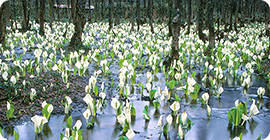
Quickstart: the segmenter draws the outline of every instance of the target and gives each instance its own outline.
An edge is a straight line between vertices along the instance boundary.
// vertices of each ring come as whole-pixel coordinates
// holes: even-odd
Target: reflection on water
[[[210,95],[209,104],[212,109],[212,114],[210,118],[207,117],[206,107],[200,103],[200,99],[193,100],[189,97],[186,98],[184,92],[177,90],[171,92],[178,95],[181,99],[180,103],[181,105],[180,113],[184,111],[188,114],[188,118],[194,122],[194,124],[186,134],[186,139],[195,140],[230,139],[238,136],[243,132],[243,139],[257,139],[261,132],[264,139],[270,132],[269,94],[269,90],[267,90],[264,98],[260,100],[257,99],[257,91],[258,87],[265,87],[266,85],[263,79],[254,75],[252,77],[253,82],[250,89],[246,91],[239,85],[239,81],[231,76],[227,75],[227,80],[222,84],[224,91],[221,95],[221,99],[219,100],[214,97],[211,93]],[[163,125],[166,121],[167,115],[171,113],[169,107],[172,102],[168,101],[164,101],[160,102],[161,106],[158,110],[155,110],[153,104],[148,101],[141,100],[140,88],[135,84],[134,86],[128,85],[132,95],[130,100],[133,104],[136,110],[136,117],[132,118],[131,127],[134,130],[135,134],[134,140],[148,139],[163,139],[172,140],[177,138],[178,128],[175,124],[175,117],[168,135],[164,135],[160,133],[161,129],[157,126],[160,115],[164,115],[163,120]],[[97,112],[97,117],[94,119],[95,123],[94,127],[90,129],[86,129],[86,121],[81,113],[72,113],[74,123],[78,120],[82,120],[83,138],[87,140],[92,139],[117,139],[122,133],[122,126],[117,123],[114,109],[110,105],[110,100],[107,100],[107,107],[102,110]],[[15,126],[16,131],[18,131],[20,136],[19,139],[24,139],[55,140],[60,138],[60,133],[64,133],[63,127],[64,126],[69,115],[60,115],[58,116],[52,115],[50,119],[49,123],[45,124],[41,135],[35,135],[34,130],[34,126],[32,122],[27,122],[21,125]],[[228,127],[227,111],[232,107],[234,107],[235,100],[239,99],[240,101],[247,102],[248,108],[249,108],[252,102],[249,98],[255,98],[259,103],[260,113],[245,123],[244,127]],[[165,74],[158,73],[154,78],[154,84],[164,89],[165,85]],[[13,133],[14,127],[10,126],[4,128],[3,136],[9,139],[14,139]],[[143,117],[143,110],[145,105],[149,105],[149,114],[151,119],[147,122]],[[145,75],[139,75],[136,80],[145,84]],[[116,90],[112,89],[107,97],[113,97]],[[198,96],[199,98],[206,91],[201,91]],[[149,95],[145,89],[142,94]],[[176,87],[177,88],[181,86],[180,82]],[[85,109],[86,108],[81,108],[82,113]]]

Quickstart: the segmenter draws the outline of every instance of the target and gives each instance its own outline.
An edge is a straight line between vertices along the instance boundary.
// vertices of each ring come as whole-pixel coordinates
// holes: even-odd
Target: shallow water
[[[185,134],[186,139],[195,140],[202,140],[223,139],[227,140],[236,136],[239,136],[242,131],[243,135],[243,139],[257,139],[262,132],[262,138],[266,138],[270,131],[269,90],[267,90],[264,99],[260,103],[260,113],[248,121],[243,129],[237,129],[228,127],[227,111],[232,107],[234,107],[234,102],[238,99],[242,101],[247,101],[248,109],[252,102],[249,98],[253,98],[257,100],[257,89],[262,86],[266,88],[266,84],[262,77],[254,75],[252,77],[252,84],[247,94],[243,94],[242,87],[238,85],[238,82],[233,80],[229,75],[223,85],[224,91],[221,96],[221,100],[217,100],[214,95],[210,95],[209,104],[212,109],[212,114],[210,118],[207,117],[206,107],[201,104],[199,99],[192,101],[190,97],[185,99],[183,91],[176,90],[172,91],[177,94],[182,98],[180,102],[181,106],[180,112],[186,111],[190,120],[194,122],[194,124],[189,131]],[[160,115],[164,115],[163,120],[163,124],[165,123],[167,115],[171,113],[169,106],[171,102],[162,102],[159,110],[155,111],[154,106],[147,101],[142,100],[138,90],[138,87],[135,83],[134,88],[134,92],[130,100],[134,105],[136,109],[136,120],[131,122],[131,127],[136,134],[133,140],[150,139],[176,139],[178,131],[176,125],[172,125],[170,133],[166,138],[162,135],[159,134],[160,129],[157,125],[158,121]],[[86,123],[82,113],[86,108],[79,109],[80,113],[72,113],[74,124],[79,118],[83,124],[82,129],[84,129],[83,134],[83,139],[118,139],[122,132],[120,124],[117,123],[114,109],[110,106],[110,100],[107,100],[107,107],[101,111],[97,111],[98,114],[95,120],[95,125],[91,130],[86,129]],[[60,133],[64,133],[62,125],[65,125],[65,115],[52,115],[47,126],[46,124],[41,135],[35,136],[33,123],[29,121],[15,127],[15,131],[19,130],[20,139],[39,139],[48,140],[46,139],[54,140],[60,138]],[[162,89],[164,88],[165,79],[164,74],[158,73],[154,79],[154,84]],[[142,113],[145,105],[149,105],[149,114],[151,119],[149,121],[145,121]],[[3,134],[7,139],[13,139],[13,129],[5,127]],[[138,75],[136,82],[141,82],[145,84],[145,74]],[[115,93],[119,93],[113,88],[107,97],[112,97]],[[113,78],[117,85],[118,80],[113,76]],[[147,91],[144,89],[144,95],[147,95]],[[114,75],[119,71],[113,71]],[[205,92],[200,92],[200,96]],[[106,91],[110,91],[107,88]]]

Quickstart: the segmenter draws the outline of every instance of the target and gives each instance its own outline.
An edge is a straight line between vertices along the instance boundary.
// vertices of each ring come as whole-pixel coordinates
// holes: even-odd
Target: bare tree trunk
[[[44,23],[45,9],[45,2],[46,1],[42,0],[40,2],[40,35],[43,36],[44,36]]]
[[[180,11],[178,11],[178,12],[172,21],[172,26],[171,24],[172,30],[172,43],[171,45],[172,49],[170,58],[170,62],[172,63],[175,61],[173,60],[178,60],[179,56],[179,41],[180,29],[180,25],[179,23],[181,22],[181,18]]]
[[[85,14],[85,7],[86,1],[84,0],[71,0],[72,7],[71,5],[72,17],[75,31],[71,39],[70,44],[71,47],[81,46],[82,44],[82,35],[85,23],[86,23]]]
[[[93,0],[95,1],[94,5],[95,3],[95,10],[94,8],[95,12],[95,22],[97,22],[98,12],[98,5],[97,4],[98,0]]]
[[[241,9],[242,7],[241,12],[241,25],[239,26],[243,27],[245,22],[245,17],[246,5],[246,1],[242,1],[241,4],[242,4]]]
[[[172,26],[171,28],[172,20],[172,14],[171,16],[172,12],[172,0],[167,1],[169,2],[168,5],[169,10],[168,8],[169,12],[168,11],[169,16],[168,14],[169,18],[168,25],[169,29],[169,34],[168,35],[169,37],[172,36]]]
[[[202,10],[203,12],[203,7],[202,0],[198,0],[197,5],[198,3],[197,8],[198,6],[197,15],[197,26],[199,37],[204,43],[206,41],[204,33],[202,32],[203,30],[203,14]]]
[[[140,27],[140,19],[141,21],[140,16],[140,0],[138,0],[136,1],[137,15],[137,19],[136,17],[137,21],[137,31],[139,31]]]
[[[30,29],[29,22],[29,14],[28,16],[29,13],[28,8],[28,4],[26,0],[22,0],[23,6],[23,13],[22,28],[23,33],[24,32],[29,29]]]
[[[153,0],[149,0],[148,3],[148,11],[149,23],[151,30],[152,33],[154,33],[154,29],[152,23],[152,8]]]
[[[54,15],[53,8],[53,0],[49,0],[49,10],[50,20],[50,24],[49,25],[52,30],[53,17]]]
[[[229,30],[231,31],[233,29],[232,26],[232,20],[233,12],[233,8],[232,4],[233,6],[233,1],[231,0],[229,1],[230,9],[229,7],[230,11],[230,26]]]
[[[60,6],[59,0],[56,0],[57,4],[57,11],[58,17],[58,21],[60,21],[60,11],[59,4]]]
[[[7,5],[8,7],[8,2],[5,2],[1,5],[0,10],[0,44],[2,44],[2,46],[5,46],[5,39],[6,29],[5,12]]]
[[[134,18],[133,5],[133,1],[131,0],[130,2],[131,6],[130,9],[131,17],[130,15],[131,21],[131,31],[134,31]]]
[[[215,47],[215,35],[214,28],[213,13],[213,1],[211,0],[208,3],[208,20],[209,36],[209,45],[206,52],[206,55],[210,55],[211,54],[211,50]]]
[[[91,0],[88,0],[89,8],[89,17],[88,22],[90,22],[91,24],[92,20],[92,15],[91,4]]]
[[[39,23],[39,0],[35,0],[35,10],[36,14],[35,19],[36,17],[36,23]]]
[[[239,7],[240,3],[239,2],[241,1],[238,0],[237,3],[237,5],[235,13],[235,17],[234,28],[236,32],[237,33],[238,33],[237,29],[238,19]]]
[[[103,21],[104,17],[104,7],[105,3],[104,0],[102,0],[101,3],[102,3],[101,6],[101,18]]]
[[[190,30],[191,18],[191,12],[192,11],[191,7],[192,9],[191,4],[191,0],[188,0],[188,21],[187,34],[190,34]]]
[[[112,29],[113,25],[113,24],[112,21],[113,23],[112,18],[112,9],[113,11],[112,4],[113,6],[112,0],[109,0],[109,31]]]

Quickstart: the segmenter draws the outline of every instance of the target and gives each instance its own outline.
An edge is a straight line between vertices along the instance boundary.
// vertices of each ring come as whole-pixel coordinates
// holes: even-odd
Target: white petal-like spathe
[[[208,104],[207,106],[207,110],[208,116],[211,116],[211,108]]]
[[[256,100],[252,99],[253,101],[252,105],[250,107],[249,118],[252,114],[252,116],[260,113],[256,105],[255,106],[255,101]]]
[[[10,110],[10,104],[7,100],[7,110]]]
[[[180,108],[180,103],[178,101],[174,101],[174,103],[169,107],[174,111],[178,111]]]
[[[169,125],[169,127],[172,123],[173,118],[171,114],[169,114],[166,119]]]
[[[82,122],[79,120],[77,120],[77,121],[73,127],[73,129],[77,128],[78,131],[81,127],[82,125]]]
[[[111,105],[116,111],[120,106],[120,103],[116,98],[112,98]]]
[[[125,122],[126,117],[122,114],[124,113],[121,114],[117,116],[117,120],[123,127]]]
[[[83,99],[86,103],[87,104],[90,106],[93,104],[93,99],[90,94],[86,94],[86,95]]]
[[[184,125],[186,121],[187,117],[187,113],[185,112],[184,111],[181,115],[182,124]]]
[[[209,96],[209,94],[208,93],[204,93],[202,96],[202,98],[206,104],[208,104]]]
[[[239,100],[238,98],[235,102],[235,107],[238,107],[239,101]]]
[[[91,113],[90,109],[86,109],[83,114],[84,118],[87,120],[88,120],[91,114]]]
[[[134,131],[131,129],[129,129],[126,134],[126,137],[130,140],[132,139],[135,135]]]
[[[69,105],[73,102],[72,101],[70,97],[68,96],[65,97]]]
[[[178,129],[178,133],[180,137],[180,139],[183,139],[184,134],[183,133],[181,125],[179,125]]]
[[[162,126],[162,123],[163,115],[161,115],[158,121],[158,125],[161,129]]]
[[[43,109],[47,104],[47,102],[45,101],[43,101],[42,106]]]
[[[47,110],[50,114],[53,110],[53,105],[50,104],[47,109]]]

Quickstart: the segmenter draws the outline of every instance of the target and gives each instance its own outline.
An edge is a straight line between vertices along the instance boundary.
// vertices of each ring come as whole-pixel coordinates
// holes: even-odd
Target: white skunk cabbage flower
[[[181,125],[179,125],[178,130],[178,132],[180,139],[183,139],[184,135],[184,133],[183,133]]]
[[[44,124],[48,122],[49,121],[45,118],[47,117],[41,116],[36,115],[31,118],[31,119],[34,123],[35,130],[35,134],[36,132],[37,134],[40,133],[42,128]]]
[[[78,130],[81,128],[82,124],[83,123],[79,120],[77,120],[77,121],[73,127],[74,130],[76,128]]]
[[[116,98],[112,98],[111,105],[116,111],[120,106],[120,103]]]
[[[260,113],[256,105],[255,104],[255,100],[253,99],[252,98],[253,102],[251,106],[250,105],[249,118],[251,115],[251,118],[255,115]]]
[[[265,88],[261,87],[259,87],[257,91],[257,93],[259,97],[263,97],[265,93]]]
[[[182,124],[184,125],[187,119],[187,113],[185,112],[184,111],[181,115]]]
[[[126,134],[126,137],[130,140],[132,139],[135,135],[134,131],[131,129],[129,129]]]
[[[202,96],[203,101],[204,99],[205,104],[208,104],[209,96],[209,94],[208,93],[204,93]]]
[[[207,113],[210,118],[211,115],[211,108],[208,104],[207,106]]]

